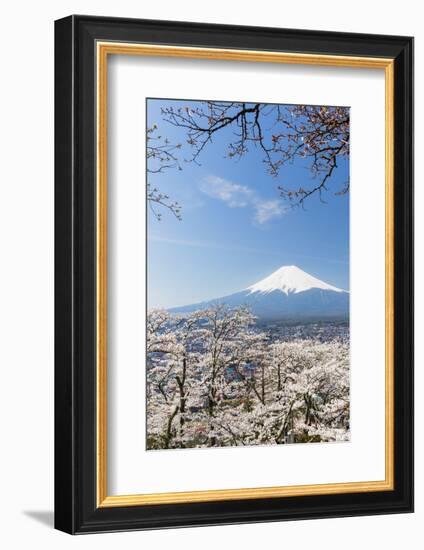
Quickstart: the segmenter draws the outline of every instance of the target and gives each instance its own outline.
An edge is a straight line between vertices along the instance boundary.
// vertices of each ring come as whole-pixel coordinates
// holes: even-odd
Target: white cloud
[[[242,208],[248,206],[249,203],[253,195],[253,191],[247,186],[236,184],[222,178],[215,176],[208,176],[200,185],[200,190],[207,195],[213,198],[219,199],[225,202],[230,208]]]
[[[287,211],[287,207],[279,199],[269,200],[263,199],[256,194],[254,190],[247,186],[238,184],[217,176],[209,176],[201,182],[199,187],[201,192],[213,198],[221,200],[226,203],[229,208],[240,208],[251,207],[255,210],[254,221],[259,224],[263,224],[272,219],[280,217]]]
[[[286,212],[287,208],[278,200],[263,200],[265,201],[258,200],[255,205],[255,221],[260,224],[264,224],[265,223],[273,218],[277,218],[282,216]]]

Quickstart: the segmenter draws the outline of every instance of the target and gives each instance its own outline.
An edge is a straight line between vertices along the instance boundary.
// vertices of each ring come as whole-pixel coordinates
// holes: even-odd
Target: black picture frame
[[[413,512],[413,39],[409,37],[371,35],[299,30],[112,18],[73,15],[55,22],[55,365],[55,528],[72,534],[145,529],[397,513]],[[97,507],[96,456],[96,163],[95,45],[98,40],[238,49],[247,49],[345,56],[380,57],[394,59],[394,278],[395,282],[394,303],[394,490],[372,492],[139,506]]]

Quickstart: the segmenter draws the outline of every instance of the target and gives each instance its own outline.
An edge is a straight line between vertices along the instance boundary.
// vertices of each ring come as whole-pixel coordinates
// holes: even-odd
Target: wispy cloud
[[[209,241],[205,241],[185,239],[181,239],[162,237],[154,235],[149,235],[148,240],[152,242],[156,242],[174,245],[178,246],[182,246],[202,248],[222,250],[242,252],[255,253],[270,255],[280,255],[276,252],[257,248],[234,245],[223,244]]]
[[[253,192],[248,186],[237,184],[216,176],[209,176],[203,180],[200,185],[200,190],[205,194],[213,198],[219,199],[226,203],[230,208],[242,208],[248,206],[249,203],[253,196]]]
[[[240,252],[244,252],[269,256],[275,256],[279,258],[282,263],[288,264],[295,263],[299,260],[305,259],[323,262],[328,262],[349,265],[349,259],[332,258],[299,254],[289,254],[291,255],[285,258],[281,251],[269,250],[265,248],[258,248],[227,244],[220,243],[209,241],[172,238],[164,237],[149,234],[147,239],[151,242],[155,242],[179,246],[222,250]]]
[[[273,218],[280,217],[286,212],[286,207],[278,200],[268,200],[266,201],[258,201],[255,205],[256,212],[255,213],[255,221],[260,224],[265,223]]]
[[[287,206],[281,201],[277,199],[271,200],[262,199],[253,189],[245,185],[238,184],[217,176],[209,176],[201,182],[199,187],[200,191],[212,198],[218,199],[226,203],[229,208],[240,208],[251,207],[254,211],[254,221],[259,224],[263,224],[274,218],[281,217],[287,210]]]

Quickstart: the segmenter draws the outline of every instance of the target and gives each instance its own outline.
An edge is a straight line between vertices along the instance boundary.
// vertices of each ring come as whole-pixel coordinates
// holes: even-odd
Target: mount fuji
[[[347,320],[349,315],[349,292],[331,285],[316,278],[295,266],[282,266],[273,273],[256,283],[240,291],[230,295],[199,303],[169,309],[169,312],[182,314],[203,309],[216,304],[225,304],[232,308],[243,306],[249,307],[254,315],[260,320],[304,321],[323,320]]]

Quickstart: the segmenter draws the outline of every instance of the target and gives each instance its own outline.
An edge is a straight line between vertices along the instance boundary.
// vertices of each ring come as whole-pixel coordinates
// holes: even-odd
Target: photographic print
[[[71,15],[55,22],[55,528],[73,534],[413,512],[413,38],[409,37]]]
[[[350,436],[349,271],[349,106],[275,104],[205,100],[148,98],[146,104],[147,253],[146,417],[148,450],[318,443],[348,441]]]

